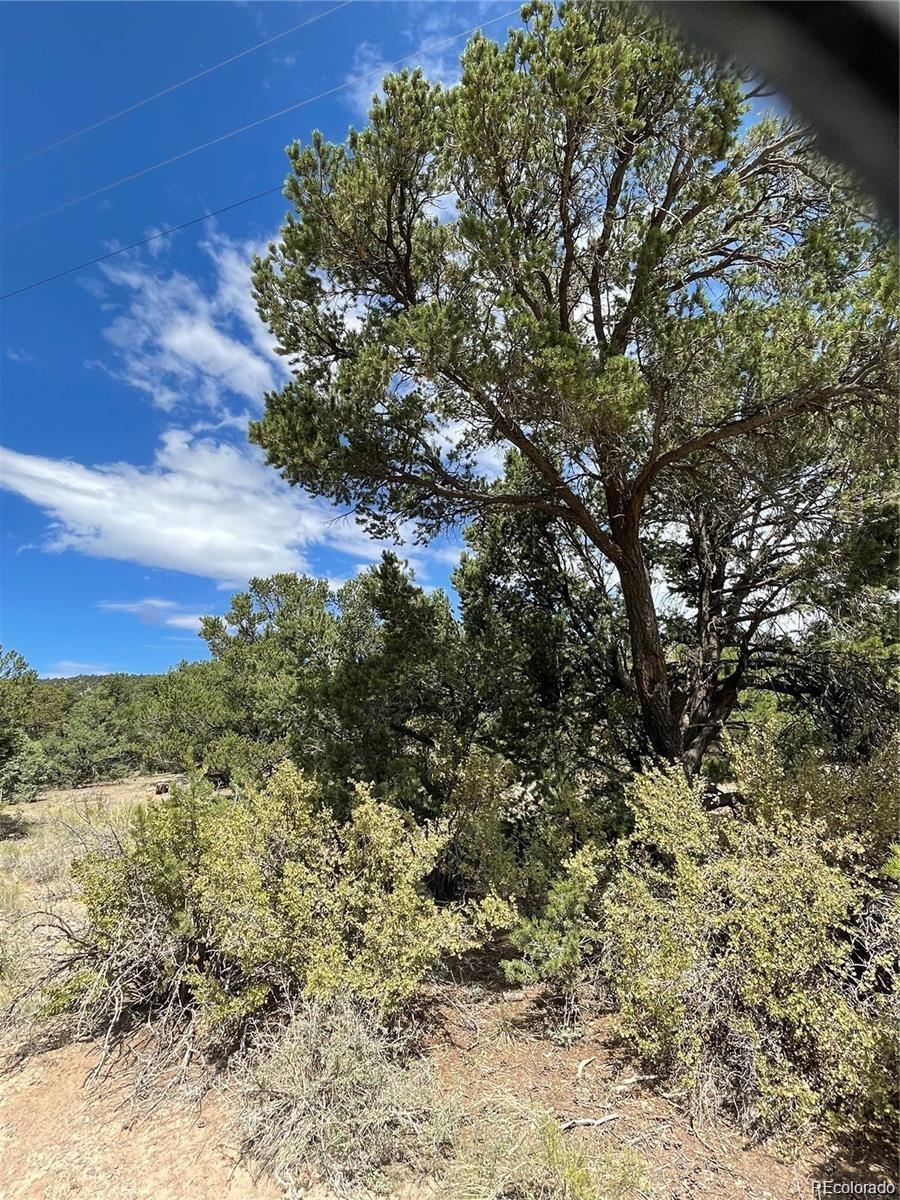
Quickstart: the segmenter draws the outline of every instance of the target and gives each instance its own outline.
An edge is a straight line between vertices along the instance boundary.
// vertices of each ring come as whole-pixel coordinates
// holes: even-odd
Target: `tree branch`
[[[766,427],[802,412],[825,408],[832,399],[871,394],[869,389],[856,383],[817,389],[813,392],[803,393],[786,402],[732,421],[699,435],[647,462],[639,473],[632,488],[629,508],[632,518],[636,521],[651,483],[661,471],[684,460],[697,452],[713,447],[727,440]]]

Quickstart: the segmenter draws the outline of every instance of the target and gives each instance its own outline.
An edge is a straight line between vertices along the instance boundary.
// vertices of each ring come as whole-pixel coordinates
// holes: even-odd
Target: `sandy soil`
[[[96,1087],[84,1082],[93,1062],[90,1046],[71,1045],[35,1056],[21,1069],[0,1080],[0,1196],[10,1200],[156,1200],[276,1200],[281,1190],[266,1181],[256,1183],[221,1137],[222,1115],[212,1099],[199,1110],[166,1104],[150,1118],[135,1118],[113,1086]]]
[[[170,785],[181,777],[168,774],[138,776],[76,788],[47,789],[40,793],[36,800],[7,810],[9,814],[19,816],[26,821],[43,821],[53,811],[66,806],[93,803],[112,806],[130,805],[153,800],[157,784]]]
[[[442,1078],[473,1106],[491,1089],[510,1088],[531,1107],[552,1112],[559,1122],[611,1118],[598,1128],[574,1128],[565,1136],[580,1140],[587,1150],[631,1146],[648,1164],[653,1197],[659,1200],[783,1200],[813,1196],[813,1179],[841,1177],[852,1169],[837,1163],[837,1149],[823,1145],[794,1149],[789,1157],[780,1157],[773,1146],[748,1145],[732,1128],[720,1122],[696,1127],[675,1096],[666,1098],[647,1075],[618,1049],[606,1016],[587,1023],[584,1035],[568,1047],[560,1047],[547,1039],[535,988],[522,992],[499,993],[476,1004],[437,1002],[440,1019],[431,1050]],[[872,1178],[885,1178],[883,1165],[873,1164]]]

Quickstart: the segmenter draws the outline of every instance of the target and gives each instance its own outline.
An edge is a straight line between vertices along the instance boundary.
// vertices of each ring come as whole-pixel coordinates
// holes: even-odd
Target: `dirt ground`
[[[537,990],[515,991],[487,981],[462,980],[433,989],[424,1006],[425,1048],[443,1085],[460,1095],[467,1111],[477,1112],[484,1099],[505,1093],[534,1108],[551,1112],[571,1137],[588,1149],[630,1147],[646,1160],[653,1200],[782,1200],[813,1195],[813,1180],[896,1181],[895,1164],[826,1144],[794,1148],[788,1158],[769,1146],[749,1146],[724,1122],[695,1127],[679,1102],[618,1051],[606,1017],[596,1018],[573,1045],[560,1045],[548,1038]],[[275,1200],[283,1193],[271,1180],[253,1178],[252,1165],[239,1163],[221,1101],[213,1092],[199,1105],[173,1095],[149,1117],[133,1110],[127,1102],[127,1070],[114,1067],[102,1083],[86,1078],[97,1057],[91,1044],[70,1044],[38,1052],[0,1072],[0,1200]],[[53,880],[33,880],[24,868],[23,845],[38,844],[50,824],[78,804],[128,805],[153,796],[156,779],[145,779],[51,794],[6,816],[0,838],[0,881],[19,888],[19,901],[35,899]],[[441,1194],[439,1184],[408,1181],[396,1195],[408,1200],[433,1200]],[[31,865],[32,875],[49,873]],[[318,1191],[309,1200],[326,1200]]]
[[[896,1163],[893,1156],[825,1143],[785,1148],[747,1143],[731,1126],[719,1121],[695,1125],[678,1098],[645,1073],[617,1047],[609,1017],[602,1016],[586,1024],[583,1035],[569,1047],[558,1046],[546,1036],[537,989],[501,992],[472,1004],[464,989],[456,995],[443,991],[437,1009],[441,1019],[430,1049],[443,1080],[474,1106],[492,1089],[509,1088],[535,1108],[552,1112],[563,1128],[568,1121],[604,1121],[600,1126],[573,1129],[566,1136],[582,1136],[586,1149],[632,1147],[647,1162],[653,1200],[789,1200],[793,1197],[812,1197],[815,1180],[897,1181]]]
[[[84,1083],[95,1057],[89,1045],[71,1045],[42,1053],[0,1081],[0,1195],[7,1200],[126,1200],[274,1200],[282,1193],[272,1183],[256,1183],[221,1136],[222,1116],[212,1099],[197,1111],[167,1104],[149,1119],[135,1119],[114,1086],[99,1087]]]

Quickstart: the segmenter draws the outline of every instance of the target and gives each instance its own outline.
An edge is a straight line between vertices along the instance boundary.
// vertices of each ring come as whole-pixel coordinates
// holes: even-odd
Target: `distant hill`
[[[151,673],[110,672],[102,674],[84,674],[69,676],[39,677],[39,684],[69,688],[80,693],[102,682],[121,677],[136,680],[148,680],[157,678],[159,674]]]

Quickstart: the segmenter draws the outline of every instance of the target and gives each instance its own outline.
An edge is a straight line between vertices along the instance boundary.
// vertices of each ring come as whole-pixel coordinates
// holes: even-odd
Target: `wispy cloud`
[[[476,23],[477,17],[472,18],[473,11],[469,6],[451,5],[418,4],[408,6],[413,18],[404,33],[418,52],[404,61],[398,69],[412,70],[419,66],[428,81],[449,88],[459,81],[460,74],[459,59],[465,44],[462,33]],[[393,68],[378,45],[364,40],[355,50],[352,66],[345,79],[353,81],[343,94],[344,101],[358,119],[366,119],[371,107],[373,95],[381,93],[382,80]],[[458,33],[458,40],[448,40]],[[466,24],[466,12],[471,20]]]
[[[107,299],[109,292],[107,286],[103,280],[93,275],[84,275],[77,278],[78,285],[96,300],[103,301]]]
[[[233,581],[280,571],[310,571],[308,552],[318,547],[375,562],[385,544],[372,539],[348,517],[284,483],[255,448],[196,436],[184,430],[170,430],[163,436],[150,468],[120,462],[92,466],[0,448],[0,485],[28,499],[45,511],[51,522],[43,548],[54,553],[73,549],[80,553],[180,571],[215,580]]]
[[[195,632],[199,632],[202,614],[176,613],[167,618],[164,623],[169,627],[183,629]]]
[[[4,486],[30,499],[48,513],[53,521],[45,546],[52,551],[75,549],[86,554],[183,571],[212,578],[247,578],[249,574],[306,568],[302,547],[321,529],[321,519],[302,505],[264,464],[259,454],[174,429],[164,435],[151,468],[141,468],[125,463],[91,466],[5,450],[0,453]]]
[[[8,347],[5,352],[5,356],[13,362],[22,363],[27,363],[33,361],[34,356],[23,349],[14,347]]]
[[[235,397],[257,409],[266,393],[284,379],[286,369],[255,310],[250,289],[249,261],[262,244],[235,242],[215,232],[200,245],[210,260],[212,273],[202,281],[132,256],[103,265],[104,286],[89,288],[98,299],[116,296],[120,310],[103,332],[106,340],[116,351],[112,363],[94,360],[86,365],[98,367],[150,397],[154,404],[166,411],[205,408],[227,415]]]
[[[123,613],[137,617],[144,624],[187,630],[198,633],[202,614],[186,611],[183,606],[172,600],[151,597],[133,601],[99,601],[96,606],[100,610],[109,613]]]
[[[155,259],[168,253],[171,250],[173,234],[166,237],[159,236],[166,231],[161,227],[157,226],[151,226],[143,231],[146,238],[151,238],[156,239],[147,243],[146,250],[150,256]]]
[[[0,485],[39,506],[50,520],[41,550],[56,553],[67,551],[188,573],[216,581],[228,591],[245,585],[248,577],[282,571],[309,572],[321,554],[343,554],[360,561],[376,562],[387,543],[374,541],[351,517],[287,484],[265,462],[261,452],[244,441],[248,418],[259,410],[265,391],[281,386],[288,373],[255,309],[250,290],[249,261],[264,243],[236,242],[215,231],[198,244],[207,256],[209,270],[196,279],[141,255],[128,255],[102,268],[102,276],[81,281],[102,309],[113,304],[118,312],[103,332],[111,353],[87,363],[140,390],[157,406],[171,412],[174,425],[161,436],[150,466],[119,462],[83,463],[0,448]],[[198,614],[151,599],[119,607],[148,622],[195,630]],[[426,575],[430,552],[418,548],[407,556]],[[337,574],[344,567],[325,558],[325,570]]]
[[[351,69],[345,79],[354,81],[342,93],[344,101],[358,119],[364,120],[368,115],[374,96],[380,93],[382,80],[390,69],[388,62],[376,46],[368,42],[362,42],[355,50]]]

